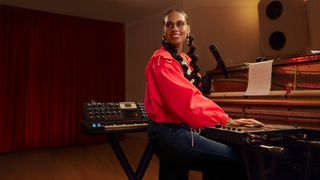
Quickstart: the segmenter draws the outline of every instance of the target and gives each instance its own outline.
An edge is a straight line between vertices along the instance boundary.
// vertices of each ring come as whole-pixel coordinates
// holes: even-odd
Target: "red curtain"
[[[125,97],[125,30],[123,24],[86,19],[42,12],[6,6],[0,6],[0,153],[37,148],[81,144],[103,141],[105,137],[88,137],[80,129],[80,121],[83,112],[82,104],[91,100],[102,101],[123,101]]]

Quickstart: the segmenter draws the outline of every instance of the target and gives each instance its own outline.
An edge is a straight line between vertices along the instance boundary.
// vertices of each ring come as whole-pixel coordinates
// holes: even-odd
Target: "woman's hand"
[[[256,126],[260,127],[265,125],[264,124],[254,119],[251,119],[242,118],[238,119],[232,119],[234,120],[229,119],[226,125],[233,126],[242,126],[249,125]]]

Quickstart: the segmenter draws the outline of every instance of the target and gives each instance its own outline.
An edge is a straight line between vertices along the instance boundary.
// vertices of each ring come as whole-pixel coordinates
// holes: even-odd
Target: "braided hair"
[[[177,60],[181,67],[182,67],[184,76],[186,78],[193,83],[193,85],[199,89],[201,92],[202,90],[202,89],[200,85],[201,83],[201,78],[198,74],[200,70],[199,66],[197,64],[198,59],[198,55],[195,52],[196,48],[193,42],[194,38],[189,34],[187,37],[187,44],[189,48],[188,55],[191,59],[191,60],[190,64],[193,70],[192,71],[189,76],[188,72],[188,68],[189,69],[187,65],[182,63],[183,62],[183,58],[177,53],[177,49],[170,43],[166,40],[164,36],[163,36],[162,40],[162,44],[165,50],[166,50],[171,54],[173,58]],[[188,23],[188,18],[185,12],[179,9],[172,9],[166,13],[164,17],[171,13],[173,11],[177,11],[181,13],[185,18]]]

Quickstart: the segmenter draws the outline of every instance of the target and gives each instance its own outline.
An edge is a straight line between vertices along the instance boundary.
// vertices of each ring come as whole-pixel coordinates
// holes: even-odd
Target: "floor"
[[[97,144],[77,146],[41,149],[33,150],[22,152],[16,152],[0,154],[0,180],[52,180],[77,180],[100,179],[111,180],[115,179],[120,180],[124,180],[128,179],[112,151],[110,144],[106,143]],[[144,133],[133,133],[126,136],[120,143],[133,169],[136,168],[146,145],[147,139]],[[143,179],[150,180],[154,180],[158,179],[158,160],[156,156],[153,156],[148,168]],[[201,172],[191,171],[189,175],[189,180],[201,180]]]

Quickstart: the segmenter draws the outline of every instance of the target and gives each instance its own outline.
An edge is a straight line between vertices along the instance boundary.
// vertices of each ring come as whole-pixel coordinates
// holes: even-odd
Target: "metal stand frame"
[[[128,161],[126,156],[122,149],[120,144],[118,140],[120,135],[121,134],[115,133],[111,133],[106,135],[107,139],[111,146],[113,151],[115,154],[121,165],[127,176],[129,180],[140,180],[142,179],[149,164],[151,160],[153,153],[152,147],[151,146],[149,142],[148,143],[141,158],[137,168],[135,172]]]

